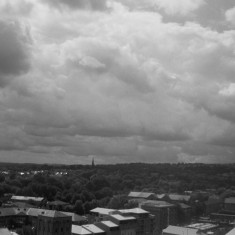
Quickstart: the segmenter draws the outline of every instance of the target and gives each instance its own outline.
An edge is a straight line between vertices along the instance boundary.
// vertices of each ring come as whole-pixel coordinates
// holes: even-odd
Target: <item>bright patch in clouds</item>
[[[203,0],[156,0],[156,4],[159,8],[164,10],[167,14],[172,15],[178,14],[181,15],[186,15],[191,13],[201,7],[206,2]]]
[[[141,1],[103,0],[97,1],[69,0],[50,1],[42,0],[25,0],[20,2],[9,0],[0,2],[0,160],[5,161],[63,163],[89,163],[92,155],[101,163],[134,162],[234,162],[235,142],[234,130],[235,126],[235,91],[234,87],[235,69],[235,30],[216,31],[197,22],[196,17],[188,20],[188,15],[193,16],[200,13],[200,8],[210,7],[210,1],[197,1],[149,0]],[[161,10],[170,15],[179,15],[186,18],[186,22],[182,24],[171,21],[165,24]],[[232,23],[231,8],[224,12],[224,18]]]

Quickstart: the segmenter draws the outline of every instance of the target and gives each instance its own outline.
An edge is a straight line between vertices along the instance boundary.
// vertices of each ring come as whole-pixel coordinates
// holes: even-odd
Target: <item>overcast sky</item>
[[[155,162],[185,162],[226,163],[235,162],[235,0],[0,0],[0,161],[11,162],[58,163],[75,164],[89,164],[94,156],[96,163]]]

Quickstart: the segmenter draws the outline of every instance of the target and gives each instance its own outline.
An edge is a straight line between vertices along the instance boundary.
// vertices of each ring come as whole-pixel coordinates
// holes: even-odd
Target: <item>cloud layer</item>
[[[120,0],[80,1],[68,1],[24,0],[20,4],[12,0],[0,2],[1,21],[0,46],[0,138],[1,161],[35,162],[89,163],[92,155],[100,163],[135,162],[222,162],[234,162],[235,124],[235,83],[234,79],[235,69],[235,33],[233,29],[216,30],[197,21],[195,17],[205,6],[209,7],[209,1],[169,1],[124,1]],[[233,21],[233,8],[224,9],[223,21],[230,25]],[[166,14],[173,16],[180,16],[184,23],[172,20],[165,21]]]

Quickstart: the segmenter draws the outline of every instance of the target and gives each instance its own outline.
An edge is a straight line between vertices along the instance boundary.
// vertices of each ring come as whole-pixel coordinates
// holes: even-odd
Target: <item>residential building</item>
[[[159,201],[147,200],[149,201],[142,202],[140,205],[141,208],[149,212],[154,215],[155,215],[156,221],[156,234],[160,234],[162,230],[163,229],[164,229],[169,225],[176,225],[178,221],[177,210],[177,206],[164,201]]]

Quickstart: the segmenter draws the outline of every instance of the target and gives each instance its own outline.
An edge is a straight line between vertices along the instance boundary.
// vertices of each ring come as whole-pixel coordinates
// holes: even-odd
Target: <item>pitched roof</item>
[[[225,201],[225,203],[234,204],[235,204],[235,197],[229,197],[231,198],[226,198]]]
[[[98,207],[97,208],[90,210],[90,212],[95,213],[97,213],[103,215],[109,215],[111,211],[112,212],[116,210],[106,208],[102,208]]]
[[[36,217],[40,215],[48,217],[73,217],[70,215],[68,215],[62,212],[53,210],[39,209],[35,208],[31,208],[27,211],[27,215],[33,216]]]
[[[28,208],[0,208],[0,217],[8,216],[19,215],[27,215]]]
[[[161,234],[168,233],[166,234],[182,235],[197,235],[198,229],[184,228],[186,227],[173,226],[171,225],[169,226],[161,232],[163,233]]]
[[[129,197],[143,198],[147,198],[152,195],[156,195],[154,193],[144,192],[130,192],[128,196]]]
[[[93,234],[91,232],[81,226],[76,225],[72,225],[72,234],[84,235],[88,235]]]

